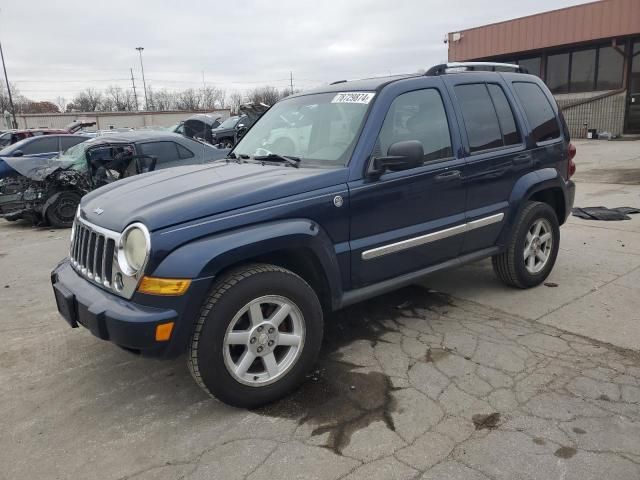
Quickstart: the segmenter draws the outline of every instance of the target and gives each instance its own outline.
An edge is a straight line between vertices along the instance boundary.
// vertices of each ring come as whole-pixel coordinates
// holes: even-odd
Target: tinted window
[[[540,77],[541,69],[541,57],[534,57],[534,58],[522,59],[518,62],[519,65],[527,69],[529,73]]]
[[[622,86],[624,57],[622,53],[612,47],[603,47],[599,49],[598,69],[597,76],[597,90],[611,90],[620,88]]]
[[[156,157],[156,164],[158,167],[165,163],[172,162],[178,159],[179,157],[176,146],[176,143],[168,141],[145,143],[140,145],[140,150],[142,154]]]
[[[470,151],[474,152],[503,146],[502,136],[497,115],[485,84],[469,84],[455,86],[455,92],[462,110],[465,125],[469,141]]]
[[[552,107],[546,96],[538,85],[532,83],[516,82],[513,85],[517,95],[521,102],[532,130],[533,139],[538,142],[554,139],[560,137],[560,132],[559,125]]]
[[[406,93],[398,96],[391,105],[379,135],[375,155],[387,155],[389,147],[396,142],[411,140],[419,140],[423,145],[425,156],[425,162],[453,156],[449,129],[446,114],[440,93],[434,89],[426,89]]]
[[[552,93],[568,93],[569,53],[562,53],[564,54],[553,55],[549,56],[547,62],[546,82]]]
[[[193,152],[192,152],[187,148],[178,143],[176,143],[178,151],[179,157],[181,159],[193,158],[194,156]]]
[[[87,138],[85,137],[75,136],[71,136],[69,137],[60,137],[60,147],[61,151],[65,151],[69,148],[83,142],[87,140]]]
[[[36,138],[27,144],[24,145],[21,149],[24,155],[30,155],[54,152],[58,152],[58,137],[45,136],[41,136]]]
[[[594,89],[595,77],[596,49],[587,50],[572,52],[570,92],[582,92],[591,91]]]
[[[511,106],[509,104],[504,92],[500,86],[495,84],[488,84],[487,87],[490,93],[498,118],[502,134],[503,142],[505,146],[513,145],[521,143],[521,139],[517,127]]]

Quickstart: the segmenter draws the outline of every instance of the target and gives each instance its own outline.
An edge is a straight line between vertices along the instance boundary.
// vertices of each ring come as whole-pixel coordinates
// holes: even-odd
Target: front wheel
[[[313,289],[301,278],[292,272],[277,266],[265,264],[255,264],[233,270],[216,283],[203,306],[192,335],[188,360],[190,370],[197,383],[209,394],[230,405],[246,408],[254,408],[281,398],[301,383],[315,362],[322,341],[323,321],[320,303]]]
[[[559,249],[560,233],[558,220],[555,212],[548,204],[539,202],[527,202],[515,223],[506,251],[492,258],[493,267],[498,278],[508,285],[520,288],[528,288],[539,285],[547,278],[554,266]]]
[[[44,214],[44,216],[50,225],[56,228],[71,228],[81,197],[78,193],[67,191],[63,192],[60,192],[55,201],[49,206]]]

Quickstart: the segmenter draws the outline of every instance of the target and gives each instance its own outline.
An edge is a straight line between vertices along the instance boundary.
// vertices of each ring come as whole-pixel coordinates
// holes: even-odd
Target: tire
[[[555,212],[548,204],[530,201],[526,203],[516,221],[506,250],[502,253],[492,257],[493,269],[498,278],[507,285],[523,289],[537,286],[545,280],[552,270],[556,260],[559,248],[560,236],[559,223]],[[546,242],[548,237],[550,245]],[[543,262],[542,257],[547,257]],[[526,251],[528,244],[530,248]]]
[[[56,228],[70,228],[74,220],[77,208],[80,202],[81,196],[75,192],[64,191],[66,192],[61,192],[57,199],[48,207],[44,215],[45,218],[50,225]]]
[[[204,303],[193,330],[188,353],[188,365],[194,379],[205,392],[232,406],[246,408],[254,408],[274,401],[284,396],[302,383],[307,373],[314,365],[321,345],[323,330],[323,316],[319,300],[313,289],[299,276],[281,267],[265,264],[252,264],[235,269],[216,282]],[[270,362],[272,370],[266,369],[269,358],[277,363]],[[275,329],[269,321],[278,322]],[[278,312],[284,319],[279,323]]]

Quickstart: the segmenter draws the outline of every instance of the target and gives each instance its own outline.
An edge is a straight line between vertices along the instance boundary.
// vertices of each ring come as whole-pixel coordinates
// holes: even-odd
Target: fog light
[[[167,323],[157,325],[155,335],[155,341],[167,341],[170,339],[174,323],[175,322],[169,322]]]
[[[186,279],[155,278],[144,276],[137,290],[141,293],[153,295],[178,296],[184,294],[190,286],[191,280]]]

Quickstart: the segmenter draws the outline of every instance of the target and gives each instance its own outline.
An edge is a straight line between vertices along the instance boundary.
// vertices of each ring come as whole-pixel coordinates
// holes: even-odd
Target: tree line
[[[211,86],[204,86],[200,88],[190,88],[178,91],[172,91],[165,89],[155,89],[151,86],[147,87],[146,100],[144,90],[138,88],[135,96],[133,90],[112,85],[104,89],[86,88],[69,100],[61,96],[52,101],[34,101],[21,94],[18,88],[12,84],[11,89],[16,114],[78,112],[113,112],[147,110],[160,111],[182,110],[187,111],[210,111],[223,108],[229,108],[233,114],[237,113],[240,105],[247,102],[260,103],[271,105],[290,94],[291,90],[266,86],[258,87],[246,92],[235,91],[228,93],[224,90]],[[4,82],[0,82],[0,113],[11,110],[7,88]]]

